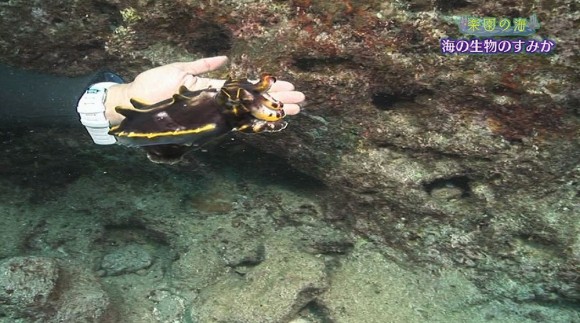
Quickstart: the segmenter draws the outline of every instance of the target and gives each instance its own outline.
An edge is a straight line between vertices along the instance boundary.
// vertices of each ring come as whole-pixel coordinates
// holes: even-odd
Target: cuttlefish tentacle
[[[267,121],[276,121],[281,119],[285,117],[285,112],[283,109],[283,103],[274,99],[270,96],[265,93],[263,93],[261,98],[257,99],[257,104],[252,107],[251,113],[255,118]]]
[[[249,133],[274,132],[280,131],[286,128],[288,124],[286,121],[282,120],[272,121],[274,122],[256,119],[253,119],[252,121],[237,128],[233,131],[237,131]]]
[[[270,74],[266,73],[262,74],[259,81],[255,84],[253,89],[260,92],[267,92],[272,86],[276,81],[276,78]]]

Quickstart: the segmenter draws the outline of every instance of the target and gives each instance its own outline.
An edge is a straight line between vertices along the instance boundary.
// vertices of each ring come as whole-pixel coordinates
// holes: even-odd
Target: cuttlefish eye
[[[241,88],[240,87],[239,95],[239,99],[242,101],[252,101],[255,99],[255,95],[253,94],[249,91],[245,89]]]

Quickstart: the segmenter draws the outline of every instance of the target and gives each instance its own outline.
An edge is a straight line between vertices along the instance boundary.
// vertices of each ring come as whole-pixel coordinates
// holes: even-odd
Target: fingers
[[[290,91],[294,90],[295,86],[291,83],[286,81],[282,81],[278,80],[272,86],[269,91],[273,92],[282,91]]]
[[[272,97],[284,103],[285,104],[291,104],[303,102],[305,100],[305,96],[302,92],[296,91],[281,91],[279,92],[268,92]]]
[[[181,62],[173,63],[174,65],[189,74],[196,75],[202,74],[211,71],[215,70],[221,67],[226,64],[228,60],[227,56],[218,56],[214,57],[200,59],[192,62]]]
[[[188,89],[193,91],[211,88],[219,89],[223,86],[225,81],[216,79],[197,77],[195,75],[201,74],[218,68],[227,63],[227,56],[218,56],[199,60],[192,62],[182,62],[174,63],[174,65],[189,74],[185,78],[183,83]],[[278,81],[272,85],[268,92],[272,97],[284,103],[284,110],[287,115],[295,115],[299,113],[301,109],[298,103],[305,101],[305,96],[302,92],[294,91],[294,85],[286,81]]]
[[[286,115],[295,115],[299,113],[301,108],[300,107],[298,104],[284,104],[284,106],[283,108]]]
[[[299,113],[301,108],[298,104],[305,100],[305,96],[302,92],[296,91],[281,91],[277,92],[268,92],[272,97],[284,103],[284,110],[287,115],[295,115]]]

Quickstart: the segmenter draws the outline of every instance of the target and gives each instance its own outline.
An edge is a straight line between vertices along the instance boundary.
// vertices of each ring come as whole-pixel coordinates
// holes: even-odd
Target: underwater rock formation
[[[33,3],[14,1],[0,3],[0,60],[14,65],[62,74],[80,74],[105,65],[130,78],[141,71],[160,64],[218,54],[231,56],[231,71],[242,76],[270,71],[296,84],[308,100],[301,115],[287,118],[289,125],[284,132],[266,135],[241,135],[236,138],[267,153],[285,159],[293,168],[323,183],[332,193],[321,218],[345,230],[401,252],[400,262],[415,264],[435,272],[441,267],[460,267],[481,290],[517,301],[562,301],[571,303],[580,301],[580,216],[578,201],[578,183],[580,176],[579,107],[578,8],[573,0],[546,1],[537,4],[509,1],[341,1],[282,1],[266,0],[250,2],[220,1],[217,7],[210,1],[187,1],[165,2],[108,0],[60,1]],[[537,37],[557,39],[555,54],[442,55],[439,46],[440,37],[462,37],[454,19],[460,15],[526,17],[536,14],[541,24]],[[521,284],[502,284],[513,280]],[[69,11],[60,9],[70,3]]]
[[[7,259],[0,263],[0,314],[0,318],[6,317],[23,320],[27,322],[39,321],[46,322],[102,322],[110,318],[108,310],[109,304],[109,298],[94,277],[84,268],[65,263],[52,258],[31,256],[27,257],[15,257]]]

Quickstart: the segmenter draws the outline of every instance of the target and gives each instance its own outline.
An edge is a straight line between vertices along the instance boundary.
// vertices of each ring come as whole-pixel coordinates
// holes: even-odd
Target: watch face
[[[101,91],[100,89],[91,87],[92,88],[87,89],[85,93],[90,94],[97,94]]]

